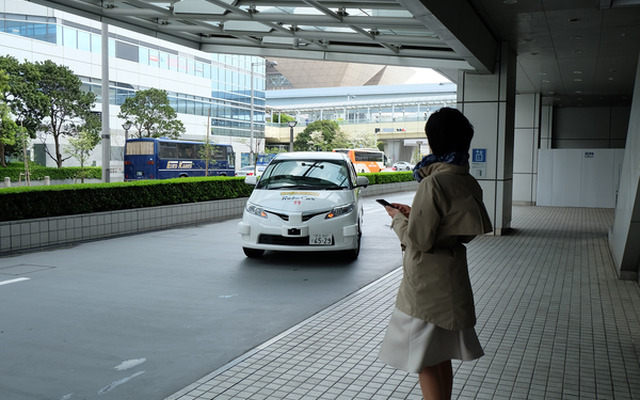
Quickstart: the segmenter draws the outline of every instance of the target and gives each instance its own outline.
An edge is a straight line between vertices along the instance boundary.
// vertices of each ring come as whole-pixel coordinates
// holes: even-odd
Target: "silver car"
[[[392,167],[394,171],[411,171],[415,165],[405,161],[400,161],[393,164]]]
[[[362,230],[363,208],[359,191],[369,183],[367,178],[357,176],[354,166],[347,156],[341,153],[327,152],[294,152],[278,154],[270,163],[259,180],[254,176],[248,176],[244,182],[256,186],[248,200],[238,229],[241,236],[243,251],[247,257],[259,257],[267,250],[299,252],[322,251],[338,251],[344,253],[348,259],[356,259],[359,254]]]

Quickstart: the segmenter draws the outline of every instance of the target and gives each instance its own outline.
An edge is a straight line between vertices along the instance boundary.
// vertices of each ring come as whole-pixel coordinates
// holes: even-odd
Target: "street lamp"
[[[289,152],[293,152],[294,132],[294,128],[297,124],[297,120],[292,120],[294,121],[288,121],[288,124],[290,128],[290,137],[289,148]]]
[[[126,121],[122,126],[125,131],[125,141],[128,140],[128,130],[131,128],[132,124],[130,121]]]
[[[269,61],[265,60],[264,62],[251,63],[250,80],[251,80],[250,87],[250,155],[251,163],[255,166],[254,151],[254,67],[262,65],[271,66],[276,66],[278,62],[274,61]]]

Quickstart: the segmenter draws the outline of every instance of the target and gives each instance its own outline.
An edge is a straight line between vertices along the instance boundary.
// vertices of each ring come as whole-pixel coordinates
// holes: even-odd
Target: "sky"
[[[409,84],[432,83],[439,83],[443,82],[447,83],[451,82],[447,78],[435,71],[431,69],[427,68],[411,68],[416,71],[416,74],[409,79],[406,83]]]

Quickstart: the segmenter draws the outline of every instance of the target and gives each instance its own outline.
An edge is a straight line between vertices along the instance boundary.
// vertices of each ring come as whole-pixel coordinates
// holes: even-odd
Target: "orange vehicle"
[[[334,149],[333,151],[347,154],[350,159],[353,163],[357,173],[372,172],[379,172],[384,168],[386,156],[385,157],[384,152],[376,149],[369,149],[358,148],[354,149]]]

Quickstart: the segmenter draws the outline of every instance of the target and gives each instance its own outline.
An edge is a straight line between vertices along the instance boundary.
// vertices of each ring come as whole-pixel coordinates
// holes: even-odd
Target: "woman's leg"
[[[425,400],[448,400],[451,398],[452,384],[452,374],[451,361],[449,360],[434,366],[425,367],[421,373],[419,373],[419,380],[423,396]]]
[[[453,378],[452,365],[450,360],[449,360],[442,363],[438,364],[439,373],[445,390],[443,398],[448,400],[451,399],[452,394]]]

